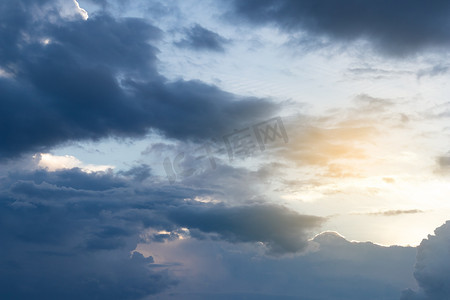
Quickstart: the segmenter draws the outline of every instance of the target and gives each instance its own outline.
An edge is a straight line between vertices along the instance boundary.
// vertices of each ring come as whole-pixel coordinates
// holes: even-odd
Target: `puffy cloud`
[[[16,174],[8,178],[3,178],[0,201],[0,239],[2,243],[0,263],[2,271],[0,275],[0,290],[5,299],[53,298],[76,299],[87,295],[99,299],[119,298],[124,299],[135,299],[161,291],[174,283],[174,279],[164,270],[154,268],[152,258],[144,258],[138,253],[130,255],[139,239],[140,226],[138,222],[127,222],[116,215],[127,206],[120,204],[118,192],[127,184],[109,174],[95,173],[88,174],[74,169],[55,172],[39,171],[27,174]],[[11,187],[10,181],[15,182]]]
[[[450,262],[449,258],[450,254],[450,221],[447,221],[445,224],[435,230],[434,235],[429,235],[427,239],[424,239],[418,247],[417,259],[416,261],[414,275],[422,291],[416,293],[411,290],[406,290],[401,298],[406,300],[413,299],[442,300],[448,299],[450,295]]]
[[[4,271],[0,275],[0,294],[7,295],[7,299],[52,298],[76,299],[84,295],[101,299],[115,298],[126,299],[138,299],[164,290],[177,283],[177,277],[170,268],[156,259],[133,252],[139,242],[152,244],[182,239],[209,241],[256,247],[262,241],[272,253],[298,252],[305,249],[308,237],[307,232],[321,224],[322,218],[302,215],[280,206],[260,204],[230,207],[211,201],[188,200],[209,197],[211,191],[174,185],[164,186],[151,180],[148,167],[144,165],[124,172],[84,172],[77,168],[57,170],[52,172],[44,169],[11,172],[1,178],[0,185],[0,268]],[[144,232],[157,232],[147,239]]]
[[[246,123],[270,116],[278,109],[277,105],[266,99],[243,97],[226,92],[214,86],[197,81],[169,81],[156,70],[158,49],[153,45],[161,39],[162,31],[140,18],[117,18],[107,15],[98,14],[86,20],[72,20],[62,18],[52,9],[52,18],[36,18],[35,22],[31,22],[35,13],[41,9],[36,3],[27,5],[16,2],[2,2],[0,6],[0,67],[4,73],[13,75],[0,77],[1,106],[0,115],[0,137],[2,141],[0,152],[2,159],[17,156],[26,152],[45,152],[51,147],[66,141],[95,140],[110,136],[123,137],[135,137],[144,135],[153,129],[168,137],[186,140],[199,140],[213,137],[241,127]]]
[[[104,165],[84,164],[78,159],[76,157],[68,155],[62,156],[53,155],[49,153],[41,153],[35,155],[34,158],[39,160],[38,165],[39,167],[47,169],[51,171],[66,169],[80,168],[82,170],[86,172],[91,172],[106,171],[115,167],[111,165]]]
[[[299,299],[297,298],[318,300],[339,299],[353,300],[370,299],[397,300],[403,288],[414,284],[413,271],[416,249],[411,247],[384,247],[369,243],[350,242],[335,233],[326,232],[317,236],[311,242],[306,253],[299,255],[286,255],[279,257],[262,255],[257,249],[235,245],[228,245],[219,241],[211,243],[200,240],[189,239],[149,245],[141,245],[139,249],[159,257],[163,256],[174,261],[188,261],[187,265],[178,269],[183,274],[184,280],[177,286],[157,296],[164,298],[180,299]]]

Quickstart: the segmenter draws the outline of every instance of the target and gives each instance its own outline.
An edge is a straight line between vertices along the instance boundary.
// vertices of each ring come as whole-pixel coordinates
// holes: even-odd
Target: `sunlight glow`
[[[38,167],[46,169],[52,172],[57,170],[77,168],[82,169],[80,170],[87,173],[98,172],[104,172],[115,167],[111,165],[105,165],[85,164],[75,157],[70,155],[59,156],[53,155],[49,153],[40,153],[34,155],[32,158],[38,161]]]

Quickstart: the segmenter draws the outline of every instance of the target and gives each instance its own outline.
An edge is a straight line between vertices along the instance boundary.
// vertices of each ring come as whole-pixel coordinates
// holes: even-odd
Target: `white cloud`
[[[81,18],[86,21],[89,17],[88,13],[85,9],[81,8],[78,1],[76,0],[71,0],[74,2],[70,3],[72,2],[65,0],[56,0],[56,4],[58,8],[60,16],[67,19],[72,20]]]
[[[81,8],[79,4],[76,0],[73,0],[73,1],[76,6],[78,12],[83,19],[86,20],[89,18],[88,13],[85,9]]]
[[[47,45],[51,43],[51,39],[49,38],[43,38],[40,40],[43,45]]]
[[[36,155],[32,157],[38,160],[38,167],[46,169],[50,171],[54,171],[64,169],[80,168],[82,171],[87,173],[103,171],[115,168],[111,165],[105,165],[85,164],[81,161],[75,157],[70,155],[59,156],[48,153],[41,153]]]
[[[0,79],[1,77],[8,78],[12,77],[12,74],[5,70],[0,67]]]

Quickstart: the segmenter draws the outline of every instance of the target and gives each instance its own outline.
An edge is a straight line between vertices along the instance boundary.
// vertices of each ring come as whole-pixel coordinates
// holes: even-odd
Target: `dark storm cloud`
[[[161,84],[155,83],[141,83],[132,81],[128,82],[128,87],[133,90],[137,98],[142,99],[144,110],[147,114],[148,122],[154,124],[154,128],[163,132],[166,136],[183,140],[189,139],[195,141],[201,139],[221,137],[224,133],[231,132],[237,128],[242,128],[244,124],[252,123],[252,120],[262,120],[277,110],[277,105],[267,100],[253,97],[241,97],[224,91],[214,86],[207,85],[199,81],[179,81]],[[152,99],[152,101],[145,101],[145,99]]]
[[[400,56],[414,53],[429,48],[440,48],[445,49],[450,43],[450,2],[442,0],[431,3],[417,0],[384,1],[359,1],[351,0],[339,1],[327,0],[323,1],[305,0],[283,0],[279,1],[271,0],[257,0],[241,1],[233,0],[234,13],[253,23],[260,24],[273,24],[288,32],[303,32],[307,34],[307,40],[325,37],[343,44],[361,39],[367,40],[380,52],[395,56]]]
[[[218,34],[203,27],[196,23],[196,25],[186,30],[186,37],[180,41],[175,44],[180,47],[184,47],[196,50],[206,50],[220,52],[224,52],[225,46],[229,41]]]
[[[117,174],[109,172],[85,173],[78,169],[50,172],[43,170],[15,172],[1,178],[0,183],[0,280],[0,293],[4,299],[77,299],[84,297],[99,299],[139,299],[147,295],[158,293],[175,284],[176,278],[167,267],[160,266],[152,257],[144,258],[139,253],[129,256],[139,242],[163,242],[189,236],[182,228],[187,227],[191,233],[191,237],[205,240],[213,237],[212,242],[222,240],[237,244],[263,242],[274,253],[294,252],[303,250],[307,243],[306,231],[322,223],[322,218],[302,215],[279,206],[257,204],[233,207],[190,200],[198,196],[207,198],[210,193],[207,189],[197,189],[174,185],[153,184],[152,180],[140,181],[142,171],[147,178],[148,165]],[[148,229],[159,232],[144,240],[142,234]]]
[[[224,239],[231,242],[261,242],[266,243],[271,253],[293,253],[303,251],[307,245],[306,233],[310,230],[319,226],[325,219],[318,217],[301,215],[295,212],[280,206],[270,205],[254,205],[250,206],[232,207],[229,208],[218,206],[209,207],[201,209],[198,207],[182,207],[171,211],[169,215],[171,220],[185,227],[198,229],[207,233],[217,233]]]
[[[87,21],[62,19],[55,11],[45,11],[52,14],[51,22],[43,18],[36,18],[32,23],[34,11],[41,11],[37,5],[15,1],[0,4],[0,68],[10,75],[0,77],[0,140],[0,154],[2,159],[15,156],[28,151],[44,151],[50,147],[71,140],[98,139],[109,136],[128,137],[144,136],[151,128],[171,138],[200,140],[241,127],[243,123],[269,117],[278,107],[268,100],[242,97],[225,92],[216,87],[196,81],[181,81],[169,82],[157,72],[156,67],[158,49],[150,44],[158,41],[161,35],[160,30],[141,19],[131,18],[117,19],[107,15],[92,16]]]
[[[122,203],[126,198],[120,192],[124,187],[116,187],[116,179],[98,174],[85,175],[90,178],[90,183],[76,177],[83,177],[80,170],[71,170],[70,173],[38,174],[22,174],[22,181],[17,181],[18,174],[13,178],[3,178],[2,182],[0,202],[0,241],[2,245],[0,252],[0,293],[3,299],[76,299],[85,297],[99,299],[137,299],[147,295],[161,291],[174,283],[174,279],[165,271],[152,268],[153,258],[144,258],[138,252],[130,257],[130,251],[134,250],[139,239],[138,234],[142,227],[139,222],[131,222],[119,217],[120,213],[137,205],[137,201],[126,203]],[[27,179],[45,177],[45,181],[39,184]],[[110,188],[104,192],[104,184],[110,178]],[[18,182],[9,189],[9,180]],[[72,174],[73,182],[68,178],[68,174]],[[56,186],[61,182],[65,182],[64,186]]]
[[[70,188],[78,190],[103,191],[115,188],[125,187],[127,185],[126,181],[115,176],[110,172],[90,173],[90,174],[83,172],[77,168],[61,170],[53,172],[49,172],[41,169],[31,173],[15,173],[13,172],[8,175],[11,182],[16,182],[22,180],[26,180],[37,184],[46,183],[50,183],[59,188],[61,187]],[[128,171],[128,172],[132,172],[133,169]],[[140,167],[144,168],[145,166]]]

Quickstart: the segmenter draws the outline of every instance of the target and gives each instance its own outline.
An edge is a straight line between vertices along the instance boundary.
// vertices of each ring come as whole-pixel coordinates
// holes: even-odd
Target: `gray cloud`
[[[423,50],[436,48],[445,50],[450,42],[449,26],[450,4],[446,1],[435,1],[432,5],[416,0],[412,1],[404,0],[392,2],[387,0],[379,1],[357,1],[349,0],[336,2],[331,0],[317,2],[312,0],[284,0],[280,1],[270,0],[261,1],[257,0],[248,1],[233,1],[233,14],[254,24],[274,24],[287,32],[304,32],[307,40],[316,40],[318,44],[321,38],[326,38],[344,45],[359,40],[366,40],[370,42],[374,49],[384,54],[397,57],[416,53]]]
[[[440,167],[440,168],[444,168],[444,169],[449,167],[450,165],[450,157],[448,156],[440,156],[437,158],[437,162]]]
[[[403,300],[421,299],[434,300],[441,300],[448,299],[450,292],[450,260],[448,259],[450,246],[449,240],[450,234],[450,221],[447,221],[445,224],[435,230],[434,235],[429,235],[427,239],[424,239],[418,247],[417,259],[416,260],[414,275],[419,285],[422,290],[417,293],[411,290],[405,291],[402,296]]]
[[[45,18],[37,18],[34,23],[30,23],[34,12],[39,12],[40,7],[36,4],[23,5],[18,1],[0,4],[1,33],[0,67],[12,76],[0,77],[0,90],[2,97],[0,104],[0,140],[0,159],[14,157],[26,152],[43,152],[51,147],[67,141],[96,140],[106,137],[138,137],[154,130],[170,138],[185,140],[201,140],[241,127],[246,123],[264,119],[271,115],[278,109],[277,105],[266,99],[243,97],[223,91],[216,87],[197,81],[169,81],[158,73],[156,66],[158,49],[152,45],[159,40],[162,34],[160,30],[142,19],[132,18],[117,18],[107,15],[97,14],[90,17],[87,21],[63,19],[54,9],[51,22]],[[10,15],[14,11],[14,18],[2,18]]]
[[[371,213],[367,213],[370,215],[374,215],[391,216],[395,216],[405,214],[412,214],[423,213],[424,211],[416,209],[413,209],[409,210],[390,210],[377,212]]]
[[[429,68],[419,70],[417,73],[417,78],[419,79],[425,76],[433,77],[441,75],[448,73],[449,69],[449,66],[445,64],[437,64]]]
[[[139,201],[121,202],[128,197],[124,192],[125,182],[107,174],[85,174],[76,169],[57,173],[38,172],[25,174],[17,174],[8,178],[2,178],[0,204],[0,238],[2,245],[0,252],[0,293],[4,299],[78,299],[82,297],[101,299],[137,299],[152,293],[157,293],[174,284],[175,280],[168,273],[166,269],[154,269],[152,257],[144,258],[139,252],[130,256],[130,251],[134,250],[142,227],[139,221],[130,222],[119,215],[136,206]],[[105,187],[106,182],[110,182],[109,187]],[[16,182],[12,187],[9,181]]]
[[[205,28],[198,24],[197,24],[186,30],[186,37],[176,43],[177,46],[182,47],[188,48],[201,51],[203,50],[219,52],[225,52],[225,46],[229,41],[223,37],[216,33]]]
[[[280,257],[264,256],[257,251],[237,245],[227,246],[223,242],[207,243],[200,240],[187,240],[182,243],[177,243],[177,251],[170,254],[174,256],[183,256],[195,261],[200,257],[202,264],[197,264],[194,272],[186,274],[188,278],[173,289],[162,293],[163,298],[176,299],[298,299],[310,299],[319,300],[340,299],[353,300],[370,299],[397,300],[404,287],[414,285],[413,271],[416,249],[411,247],[384,247],[368,243],[350,242],[334,233],[326,232],[309,241],[309,251],[301,255],[293,255]],[[173,252],[172,244],[160,245],[159,253]]]
[[[133,179],[141,182],[141,181],[145,180],[151,176],[151,168],[147,164],[143,164],[141,165],[135,166],[130,169],[131,170],[119,172],[119,174],[123,174],[123,175],[132,177]]]
[[[229,207],[230,208],[220,206],[208,207],[201,209],[198,207],[181,207],[174,210],[169,213],[169,218],[180,225],[185,227],[198,229],[207,233],[216,233],[224,239],[231,242],[261,242],[266,243],[271,253],[277,254],[300,252],[304,250],[307,245],[307,232],[314,228],[318,227],[325,219],[318,217],[301,215],[297,213],[280,206],[270,205],[251,205],[253,206]]]
[[[171,273],[171,269],[151,257],[145,258],[139,253],[129,256],[138,243],[162,243],[173,240],[178,240],[181,234],[187,235],[181,228],[187,227],[190,232],[189,238],[213,242],[226,242],[238,245],[246,244],[254,246],[259,242],[265,243],[268,251],[274,254],[297,252],[304,250],[307,244],[308,232],[321,224],[323,218],[302,215],[281,206],[254,203],[249,205],[229,207],[223,204],[203,203],[191,199],[198,197],[208,197],[218,191],[205,188],[188,188],[181,185],[162,185],[149,176],[147,165],[116,174],[109,172],[85,173],[78,169],[49,172],[44,170],[11,172],[0,180],[0,240],[2,244],[0,251],[0,294],[8,296],[4,299],[54,298],[75,299],[88,295],[98,299],[137,299],[160,292],[176,284],[177,276]],[[149,229],[169,232],[155,234],[146,241],[141,235]]]

